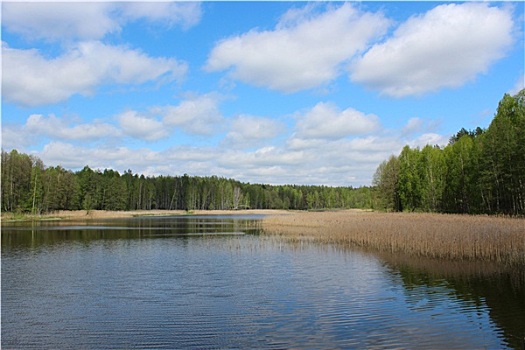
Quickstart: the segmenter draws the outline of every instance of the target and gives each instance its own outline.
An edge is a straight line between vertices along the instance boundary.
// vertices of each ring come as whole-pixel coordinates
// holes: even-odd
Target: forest
[[[372,206],[372,189],[368,187],[355,188],[342,187],[250,184],[215,176],[206,177],[190,176],[169,176],[147,177],[127,171],[122,174],[112,169],[94,170],[86,166],[78,172],[67,170],[60,166],[46,167],[39,158],[13,150],[9,153],[2,151],[1,155],[2,177],[2,211],[38,214],[62,210],[148,210],[155,209],[178,210],[189,210],[270,209],[295,209],[300,210],[330,208],[368,208]]]
[[[1,211],[38,214],[62,210],[140,210],[163,209],[169,210],[282,209],[309,210],[355,208],[395,211],[419,211],[451,213],[525,215],[525,89],[515,96],[505,94],[500,102],[495,116],[487,129],[460,130],[445,147],[427,145],[421,149],[405,146],[398,156],[394,155],[380,164],[376,171],[372,186],[356,187],[251,184],[215,176],[203,177],[183,175],[147,177],[128,171],[121,174],[113,169],[95,170],[86,166],[76,173],[60,166],[46,167],[39,158],[13,150],[1,153]]]
[[[374,176],[374,185],[377,190],[378,200],[377,206],[390,211],[416,211],[476,214],[497,214],[521,216],[525,215],[525,89],[514,96],[505,94],[499,103],[496,114],[487,129],[478,128],[471,130],[462,129],[452,137],[445,147],[427,145],[421,149],[405,146],[398,156],[392,156],[379,165]]]

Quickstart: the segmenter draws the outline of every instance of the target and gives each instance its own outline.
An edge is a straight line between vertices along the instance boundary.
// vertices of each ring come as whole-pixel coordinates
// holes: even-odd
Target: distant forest
[[[201,177],[188,175],[147,177],[127,171],[122,174],[114,170],[93,170],[87,166],[75,173],[60,166],[46,167],[39,158],[12,150],[1,154],[1,210],[8,212],[24,212],[36,214],[61,210],[140,210],[163,209],[171,210],[258,209],[285,209],[308,210],[352,208],[377,209],[392,211],[425,211],[451,213],[525,215],[525,89],[513,97],[506,94],[500,102],[494,119],[486,130],[479,128],[472,131],[461,129],[445,147],[427,145],[423,149],[405,146],[400,155],[391,157],[379,165],[375,174],[373,185],[356,188],[344,187],[251,184],[215,176]]]
[[[87,166],[75,173],[60,166],[46,167],[39,158],[18,152],[14,150],[8,153],[3,151],[1,156],[2,174],[2,210],[12,212],[26,212],[36,214],[61,210],[140,210],[163,209],[169,210],[260,209],[295,209],[300,210],[330,208],[372,208],[372,189],[368,187],[355,188],[347,187],[307,186],[287,185],[279,186],[243,183],[235,180],[212,176],[208,177],[188,176],[169,176],[147,177],[143,175],[133,174],[131,170],[123,173],[108,169],[101,171],[91,169]]]
[[[525,88],[515,96],[505,94],[500,102],[495,116],[487,129],[478,128],[470,131],[462,129],[450,139],[449,144],[444,148],[428,145],[421,149],[405,146],[399,155],[391,157],[379,166],[374,177],[374,184],[377,190],[379,206],[386,210],[397,211],[426,211],[451,213],[525,215]]]

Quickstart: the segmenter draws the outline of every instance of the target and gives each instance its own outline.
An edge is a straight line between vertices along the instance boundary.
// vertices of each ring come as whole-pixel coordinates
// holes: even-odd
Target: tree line
[[[487,129],[478,128],[471,130],[462,129],[452,137],[445,147],[427,145],[421,149],[405,146],[398,156],[392,156],[379,165],[374,176],[374,184],[377,188],[378,206],[391,211],[423,211],[452,213],[525,215],[525,89],[514,96],[505,94],[499,103],[496,114]]]
[[[60,166],[46,167],[39,158],[13,150],[1,153],[1,200],[2,210],[8,212],[23,212],[36,214],[64,210],[146,210],[157,209],[176,210],[253,209],[285,209],[310,210],[332,208],[371,208],[374,204],[372,187],[341,187],[251,184],[215,176],[204,177],[194,176],[147,176],[134,174],[129,170],[121,174],[113,169],[95,170],[87,166],[75,173]]]
[[[374,176],[373,185],[356,188],[319,186],[251,184],[215,176],[147,176],[136,174],[129,170],[121,174],[113,169],[97,170],[86,167],[76,173],[60,166],[46,167],[39,158],[13,150],[1,153],[1,210],[8,212],[27,212],[36,214],[61,210],[140,210],[163,209],[169,210],[260,209],[286,209],[305,210],[350,208],[379,209],[391,211],[422,211],[452,213],[525,215],[525,88],[515,96],[505,94],[500,102],[494,118],[487,129],[461,130],[451,138],[446,147],[428,145],[422,148],[405,146],[398,156],[394,155],[380,164]]]

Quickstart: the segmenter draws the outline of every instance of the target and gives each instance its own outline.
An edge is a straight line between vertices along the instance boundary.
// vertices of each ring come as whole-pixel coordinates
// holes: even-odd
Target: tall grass
[[[386,213],[355,211],[340,211],[338,212],[298,212],[291,215],[266,217],[263,221],[263,227],[266,232],[280,235],[295,239],[308,239],[323,242],[357,246],[394,253],[401,253],[425,257],[458,260],[490,261],[515,266],[525,266],[525,219],[498,217],[454,215],[419,213]]]

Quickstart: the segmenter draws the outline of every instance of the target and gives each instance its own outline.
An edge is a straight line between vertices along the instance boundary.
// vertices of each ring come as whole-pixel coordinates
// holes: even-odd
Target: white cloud
[[[175,106],[152,107],[145,113],[133,110],[124,111],[115,117],[118,127],[99,120],[95,120],[89,123],[82,123],[78,124],[78,120],[52,115],[46,116],[39,114],[33,114],[28,117],[26,123],[20,126],[8,125],[2,133],[9,140],[18,138],[36,140],[45,137],[61,140],[76,140],[93,141],[126,136],[147,141],[156,141],[170,136],[174,128],[179,128],[186,133],[200,135],[209,135],[223,130],[224,119],[218,108],[220,96],[213,94],[194,96],[182,101],[179,105]],[[259,136],[269,136],[269,132],[264,126],[273,126],[273,123],[261,121],[265,133]]]
[[[197,147],[187,147],[181,146],[173,147],[163,151],[156,151],[146,148],[134,149],[126,147],[113,147],[109,146],[93,147],[58,141],[52,141],[43,147],[42,152],[32,152],[45,162],[46,166],[58,164],[73,170],[80,170],[86,165],[93,169],[113,169],[119,171],[130,169],[135,173],[147,175],[181,175],[185,173],[192,175],[210,176],[210,169],[215,169],[215,163],[220,154],[216,149]],[[212,173],[221,176],[221,171]]]
[[[94,147],[90,148],[60,141],[53,141],[43,147],[42,151],[35,154],[47,165],[59,164],[67,168],[80,170],[87,165],[93,169],[113,169],[122,171],[131,167],[139,166],[141,170],[147,169],[147,164],[159,164],[161,160],[158,153],[147,149],[140,149],[136,150],[125,147]]]
[[[48,117],[38,114],[34,114],[29,116],[23,128],[28,138],[31,134],[33,138],[40,136],[44,136],[66,140],[87,140],[102,139],[108,137],[112,137],[119,136],[120,132],[113,126],[109,124],[95,121],[94,123],[71,126],[69,124],[64,118],[59,118],[53,115],[49,115]]]
[[[483,3],[465,3],[461,4],[446,4],[438,6],[422,15],[412,17],[398,27],[393,36],[383,43],[373,46],[366,54],[351,65],[350,77],[352,81],[361,83],[386,95],[397,97],[412,95],[418,95],[445,87],[457,87],[473,79],[479,74],[487,72],[491,64],[503,57],[513,41],[512,35],[513,25],[512,15],[508,7],[499,8]]]
[[[18,125],[9,125],[1,124],[1,148],[4,150],[9,150],[13,149],[22,150],[31,145],[35,140],[35,138],[25,134],[22,126]]]
[[[210,54],[205,68],[210,71],[230,70],[230,77],[252,84],[286,92],[292,92],[318,86],[336,78],[340,72],[340,65],[351,58],[358,52],[364,49],[369,42],[385,32],[390,22],[380,14],[362,13],[350,4],[344,4],[338,8],[329,6],[327,12],[316,14],[318,7],[310,5],[300,10],[292,10],[284,15],[273,31],[259,31],[254,29],[242,35],[226,39],[218,43]]]
[[[224,119],[219,110],[218,105],[220,101],[220,97],[213,94],[202,95],[191,97],[183,101],[178,106],[170,106],[160,107],[153,109],[154,112],[163,115],[163,122],[168,126],[174,126],[182,128],[186,132],[191,134],[208,135],[215,133],[221,128],[221,124]]]
[[[150,22],[158,22],[171,26],[180,23],[183,28],[187,28],[197,23],[201,16],[201,9],[199,3],[161,2],[135,3],[87,2],[80,3],[76,2],[59,2],[55,3],[43,2],[2,2],[2,25],[10,32],[20,34],[31,39],[43,39],[51,41],[69,40],[73,39],[80,40],[89,40],[100,39],[109,34],[119,32],[128,21],[133,21],[142,18]]]
[[[282,148],[274,146],[266,146],[252,151],[245,151],[231,150],[227,152],[220,158],[219,163],[224,166],[233,166],[239,168],[258,168],[272,166],[292,167],[302,165],[308,159],[308,155],[302,151],[292,151]]]
[[[216,148],[212,147],[183,146],[175,146],[167,150],[162,156],[162,158],[168,160],[172,161],[187,162],[207,162],[212,161],[217,158],[218,152]]]
[[[409,141],[408,144],[411,147],[419,147],[421,148],[427,145],[431,145],[432,146],[436,145],[443,146],[447,145],[449,141],[449,138],[445,136],[434,133],[426,133],[419,136],[415,139]]]
[[[358,152],[364,155],[362,159],[367,159],[371,153],[387,153],[391,152],[397,148],[401,149],[401,142],[398,138],[390,136],[369,136],[362,138],[355,138],[351,140],[339,140],[339,147],[334,148],[334,151],[341,150],[345,150],[349,152]]]
[[[2,2],[2,24],[8,32],[17,33],[32,39],[45,39],[53,41],[57,40],[78,38],[83,39],[97,39],[102,38],[105,34],[119,31],[120,27],[117,21],[116,21],[108,15],[114,7],[109,3],[98,2],[88,3],[36,3],[20,2]]]
[[[318,139],[314,142],[292,138],[288,143],[289,147],[297,152],[302,152],[305,156],[304,162],[290,169],[296,175],[296,179],[308,179],[308,183],[336,185],[370,185],[371,177],[379,163],[402,148],[404,143],[399,138],[391,136],[369,136],[364,138],[343,139],[335,140]]]
[[[406,135],[414,133],[422,130],[424,126],[424,123],[422,119],[415,117],[414,118],[410,118],[402,130],[402,133]]]
[[[97,119],[87,123],[78,122],[78,118],[58,117],[52,114],[45,116],[41,114],[31,114],[23,124],[2,124],[2,147],[6,149],[16,149],[23,152],[28,147],[34,147],[44,140],[49,139],[54,140],[60,143],[64,141],[82,143],[86,145],[93,145],[93,142],[98,143],[104,143],[113,142],[122,136],[121,130],[110,124]]]
[[[3,98],[7,101],[29,106],[33,106],[63,101],[75,94],[89,95],[98,85],[106,83],[129,84],[139,84],[149,81],[164,79],[169,81],[181,79],[187,71],[187,65],[172,58],[158,58],[150,57],[138,50],[134,50],[123,47],[108,46],[96,41],[80,43],[61,56],[49,60],[34,49],[26,50],[12,49],[3,44],[2,49],[3,60],[2,64],[3,76]]]
[[[351,139],[327,140],[306,140],[293,137],[289,140],[287,144],[290,150],[299,151],[304,151],[310,153],[315,153],[318,158],[324,161],[328,164],[333,164],[344,163],[341,159],[347,159],[352,163],[360,161],[375,161],[378,157],[382,158],[384,154],[388,154],[402,148],[404,142],[399,138],[387,135],[382,137],[376,136],[359,137]]]
[[[200,21],[202,14],[200,3],[196,2],[125,2],[118,5],[121,6],[121,10],[125,18],[132,20],[143,18],[151,22],[158,22],[169,26],[173,26],[179,24],[185,29],[197,24]]]
[[[340,111],[337,106],[331,103],[324,103],[320,102],[303,116],[299,117],[297,123],[297,136],[303,138],[318,138],[337,139],[352,135],[366,134],[376,130],[380,127],[379,118],[372,114],[367,115],[354,109],[350,108]]]
[[[311,126],[321,129],[323,137],[312,138],[301,136],[299,124],[308,118],[297,119],[297,128],[285,142],[279,136],[283,136],[281,122],[266,118],[243,115],[232,118],[228,133],[214,145],[202,146],[198,145],[188,146],[176,145],[161,149],[145,148],[133,149],[128,146],[120,146],[119,139],[126,135],[141,139],[154,141],[169,134],[171,129],[197,123],[201,114],[195,112],[196,106],[206,105],[205,111],[214,111],[223,122],[227,120],[221,116],[217,107],[220,97],[213,94],[189,97],[177,106],[151,108],[145,113],[126,111],[115,118],[119,123],[118,128],[99,120],[89,123],[54,116],[32,115],[19,127],[9,125],[1,131],[13,142],[15,135],[23,139],[32,139],[32,144],[17,144],[20,151],[28,147],[33,148],[48,137],[52,140],[37,152],[29,152],[39,157],[49,166],[60,165],[75,170],[80,170],[86,165],[98,169],[110,168],[120,171],[131,169],[136,173],[148,175],[180,175],[184,173],[201,176],[217,175],[254,183],[291,184],[315,184],[352,186],[369,185],[373,174],[380,163],[392,154],[398,154],[405,144],[422,147],[427,144],[445,144],[449,139],[433,132],[422,134],[420,130],[414,131],[410,138],[403,138],[403,127],[420,124],[415,117],[397,130],[381,129],[376,117],[367,116],[352,109],[341,111],[327,102],[315,106],[333,113],[323,119],[338,126],[339,119],[362,122],[366,125],[370,121],[374,132],[335,138],[333,129],[324,132],[322,126],[312,122]],[[250,143],[250,147],[231,147],[243,142]],[[168,120],[175,123],[168,126]],[[189,114],[190,118],[181,118]]]
[[[225,144],[229,146],[249,148],[258,145],[263,141],[267,141],[274,138],[285,129],[285,125],[273,119],[245,115],[241,115],[234,118],[231,128],[225,138]]]
[[[124,133],[130,136],[141,139],[151,141],[160,139],[165,137],[169,134],[162,122],[148,116],[142,115],[135,111],[127,111],[117,116],[117,118]]]
[[[306,139],[298,137],[296,137],[296,135],[291,136],[286,142],[287,147],[291,150],[313,150],[318,147],[326,143],[326,140],[320,139]]]
[[[155,151],[151,149],[133,149],[126,147],[111,147],[107,145],[92,146],[88,144],[78,144],[59,141],[53,141],[46,145],[41,152],[34,153],[48,165],[60,164],[65,167],[78,170],[87,165],[93,168],[110,168],[121,171],[131,168],[134,172],[149,175],[181,175],[186,172],[191,175],[206,176],[214,175],[234,178],[238,180],[254,183],[291,184],[315,184],[352,186],[371,185],[372,176],[378,165],[392,154],[398,155],[405,144],[422,147],[427,144],[446,144],[447,138],[441,135],[428,133],[409,140],[402,139],[394,134],[389,135],[358,137],[351,139],[327,140],[328,139],[306,140],[301,147],[292,147],[292,141],[282,145],[277,144],[265,146],[254,150],[245,150],[229,147],[175,146],[162,150]]]

